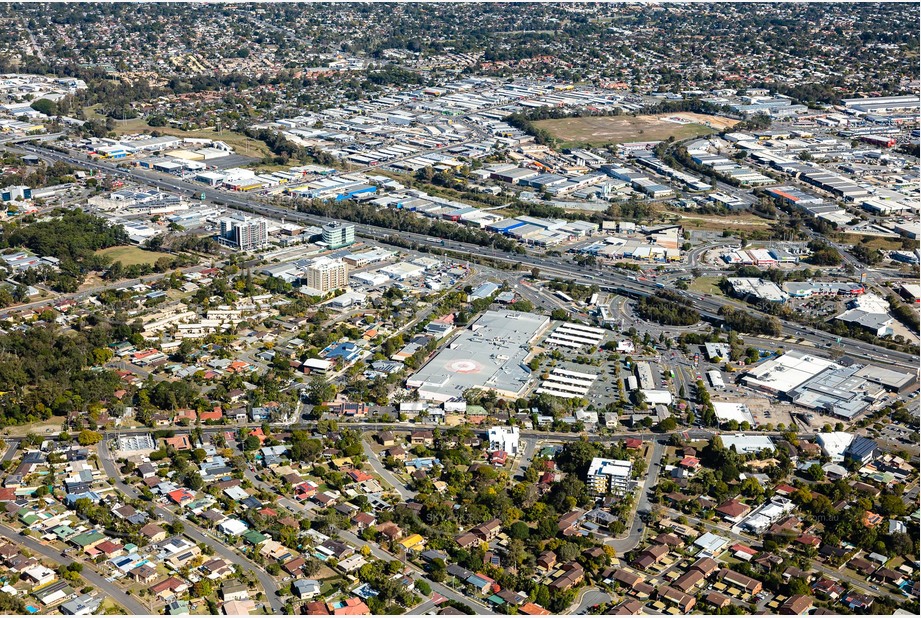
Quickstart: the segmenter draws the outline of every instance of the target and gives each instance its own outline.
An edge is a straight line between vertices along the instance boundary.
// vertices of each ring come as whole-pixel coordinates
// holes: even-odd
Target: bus
[[[557,297],[565,301],[570,303],[574,302],[574,299],[568,295],[561,291],[556,291],[555,294]]]

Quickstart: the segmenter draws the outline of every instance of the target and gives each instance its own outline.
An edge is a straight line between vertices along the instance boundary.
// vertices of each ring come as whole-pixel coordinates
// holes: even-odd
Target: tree
[[[566,542],[561,545],[558,549],[557,552],[562,562],[568,562],[573,560],[580,554],[580,547],[574,543]]]
[[[309,382],[307,390],[307,397],[309,402],[315,405],[319,405],[332,400],[336,397],[337,391],[335,386],[320,376],[316,376]]]
[[[90,446],[99,443],[103,437],[101,433],[89,430],[83,430],[78,434],[77,441],[82,446]]]
[[[754,477],[747,477],[742,483],[740,488],[742,494],[748,497],[759,498],[763,495],[763,490],[759,482]]]
[[[212,581],[206,578],[202,578],[193,585],[192,592],[194,597],[203,598],[210,597],[213,593],[213,588]]]
[[[35,110],[48,116],[56,116],[58,112],[56,103],[48,99],[39,99],[30,103],[30,107]]]
[[[422,596],[428,597],[431,593],[431,588],[429,584],[424,580],[416,580],[415,585],[416,591],[417,589]]]
[[[687,326],[695,324],[700,320],[700,314],[688,305],[687,301],[677,293],[670,290],[660,290],[655,295],[642,298],[636,305],[636,312],[642,319],[668,325]]]
[[[200,490],[204,485],[203,480],[201,476],[198,472],[194,472],[186,478],[185,483],[189,489],[196,491]]]
[[[810,479],[814,481],[818,481],[825,477],[825,473],[822,467],[818,463],[814,463],[806,470],[806,474]]]
[[[244,441],[244,451],[255,451],[261,446],[261,442],[257,436],[251,434],[246,437]]]
[[[0,592],[0,614],[9,615],[26,615],[26,605],[22,598],[10,594],[6,592]]]
[[[885,516],[898,518],[904,516],[907,510],[904,501],[898,496],[889,494],[879,497],[879,509],[881,514]]]
[[[517,521],[510,526],[509,531],[509,536],[514,539],[526,540],[530,535],[530,529],[526,523],[522,521]]]
[[[323,566],[321,562],[315,558],[309,558],[305,563],[302,568],[303,573],[308,576],[313,576],[317,574]]]

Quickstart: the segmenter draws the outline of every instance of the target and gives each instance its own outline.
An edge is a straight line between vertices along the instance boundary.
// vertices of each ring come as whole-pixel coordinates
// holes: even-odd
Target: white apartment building
[[[608,494],[624,496],[630,491],[632,481],[632,462],[627,460],[615,460],[603,458],[594,458],[590,466],[587,477],[587,484],[594,495],[604,495]]]
[[[266,221],[260,218],[255,218],[242,214],[234,214],[220,220],[220,234],[219,241],[226,246],[245,251],[262,248],[268,244]]]
[[[490,451],[505,451],[508,455],[513,456],[517,455],[519,448],[520,432],[518,427],[504,427],[496,426],[489,429],[488,435],[490,446]]]

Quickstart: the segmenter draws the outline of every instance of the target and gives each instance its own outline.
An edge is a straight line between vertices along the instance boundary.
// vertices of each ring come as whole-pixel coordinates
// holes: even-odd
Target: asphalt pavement
[[[813,560],[811,564],[812,568],[831,578],[844,581],[851,585],[858,592],[872,596],[885,595],[900,603],[904,600],[884,590],[874,591],[870,589],[867,581],[850,575],[846,571],[829,567],[817,561]],[[762,538],[740,533],[709,521],[705,521],[672,509],[668,509],[675,517],[684,516],[690,524],[724,537],[728,537],[734,541],[739,541],[747,545],[760,545]]]
[[[476,600],[434,581],[427,578],[422,570],[410,563],[406,563],[406,567],[411,571],[415,579],[426,581],[432,590],[450,599],[475,607],[478,613],[492,615],[496,613],[488,607]],[[368,543],[353,533],[347,530],[337,529],[337,536],[357,548],[367,546],[375,558],[388,562],[396,560],[404,561],[402,557],[391,554],[375,543]],[[313,514],[310,508],[287,498],[280,498],[279,503],[289,509],[302,515],[309,516]],[[256,486],[274,492],[274,488],[258,479],[249,468],[245,468],[244,475]]]
[[[2,459],[2,462],[6,462],[12,460],[19,446],[19,440],[11,439],[7,438],[6,441],[7,447]]]
[[[414,498],[418,493],[410,489],[402,482],[389,470],[383,465],[380,459],[365,439],[362,439],[362,446],[365,454],[372,469],[388,483],[392,486],[394,490],[398,493],[403,501],[408,501]]]
[[[419,245],[429,245],[438,250],[446,249],[472,256],[481,256],[513,264],[525,269],[537,267],[545,274],[562,277],[584,284],[597,284],[602,291],[639,296],[648,296],[657,290],[651,282],[632,281],[627,275],[614,271],[592,270],[569,262],[562,258],[503,252],[495,249],[455,241],[430,238],[422,235],[355,223],[357,233],[386,244],[395,235]],[[61,160],[123,176],[164,189],[185,192],[205,193],[207,198],[233,208],[273,218],[293,219],[313,224],[328,223],[330,219],[285,208],[256,202],[255,196],[239,197],[231,193],[155,173],[132,169],[120,169],[110,165],[31,146],[23,146],[24,150],[56,160]],[[855,340],[844,338],[842,342],[852,356],[916,369],[917,361],[913,355],[890,350]],[[720,322],[719,309],[725,305],[730,305],[747,312],[760,315],[757,310],[732,299],[710,298],[684,291],[683,295],[693,302],[705,319]],[[836,343],[837,337],[825,332],[807,328],[792,322],[781,320],[784,335],[795,336],[800,333],[820,346]]]
[[[619,557],[638,547],[643,538],[646,524],[643,518],[650,513],[649,490],[655,487],[661,468],[661,461],[667,447],[661,436],[652,441],[652,453],[638,499],[631,518],[627,524],[627,533],[624,537],[607,540],[606,544],[614,548]]]
[[[55,294],[48,298],[21,304],[8,306],[0,310],[0,317],[27,310],[51,306],[56,302],[67,299],[78,301],[82,300],[106,290],[121,290],[140,284],[151,284],[171,275],[175,270],[163,273],[157,273],[133,279],[123,280],[108,284],[95,286],[71,293]],[[179,270],[184,273],[203,271],[207,266],[194,266]]]
[[[594,587],[590,587],[582,590],[579,596],[573,605],[567,613],[575,615],[587,614],[590,608],[597,605],[611,601],[613,596]]]
[[[624,293],[635,296],[648,296],[656,291],[654,285],[633,281],[627,275],[614,271],[593,270],[572,263],[562,258],[503,252],[495,249],[451,240],[430,238],[422,235],[362,224],[354,224],[358,234],[386,244],[393,235],[424,246],[455,251],[472,256],[481,256],[517,265],[525,269],[536,267],[546,274],[557,275],[583,284],[598,284],[602,291]],[[328,223],[331,219],[257,202],[255,196],[238,196],[231,193],[157,173],[133,169],[122,169],[111,165],[24,144],[21,149],[56,160],[62,160],[85,167],[123,176],[164,189],[188,193],[204,193],[207,199],[237,209],[273,218],[292,219],[314,224]],[[851,339],[841,339],[854,354],[865,354],[869,358],[916,369],[917,360],[913,355],[894,351]],[[723,305],[731,305],[755,315],[763,315],[756,309],[730,299],[710,298],[685,291],[683,295],[694,302],[695,306],[705,318],[720,321],[719,310]],[[799,332],[821,345],[838,340],[836,336],[781,319],[784,334],[794,336]]]

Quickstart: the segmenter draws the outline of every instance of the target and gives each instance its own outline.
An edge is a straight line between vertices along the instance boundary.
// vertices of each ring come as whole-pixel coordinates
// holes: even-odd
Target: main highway
[[[358,223],[354,223],[357,234],[385,244],[392,244],[395,238],[411,242],[420,247],[427,246],[436,251],[448,251],[474,258],[483,257],[513,265],[526,270],[536,267],[543,274],[555,276],[586,285],[597,285],[603,291],[638,297],[654,294],[657,288],[650,282],[642,282],[626,274],[617,271],[586,268],[560,257],[505,252],[494,248],[446,239],[436,239],[424,235]],[[123,177],[133,181],[157,187],[163,190],[195,195],[204,194],[207,200],[221,203],[230,208],[271,218],[297,221],[312,225],[322,225],[335,220],[259,201],[258,196],[244,196],[156,172],[134,168],[123,168],[111,163],[91,160],[81,155],[68,154],[24,143],[20,149],[53,161],[57,160]],[[817,347],[830,347],[840,343],[850,356],[890,365],[895,365],[917,371],[917,359],[914,355],[877,346],[856,339],[844,338],[812,328],[785,320],[780,320],[783,336],[807,339]],[[726,305],[763,317],[767,315],[748,305],[731,299],[715,298],[686,291],[678,291],[709,321],[720,323],[719,309]]]

